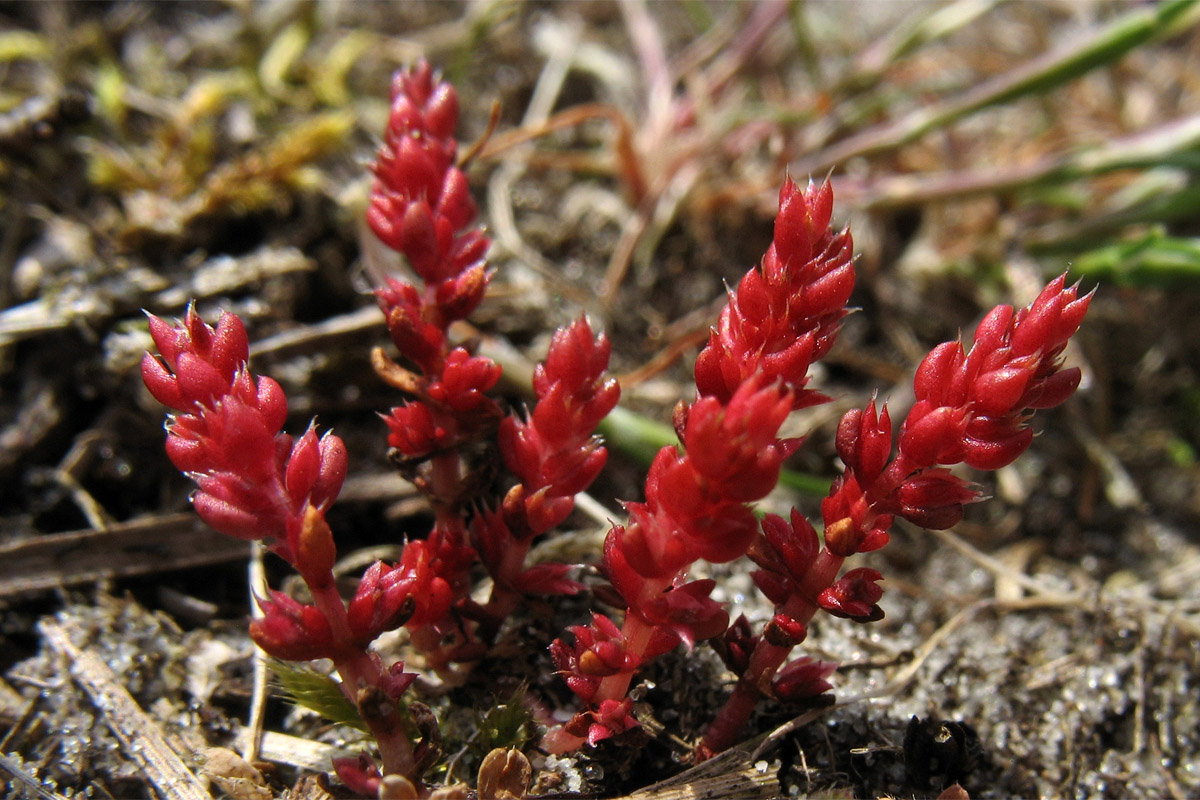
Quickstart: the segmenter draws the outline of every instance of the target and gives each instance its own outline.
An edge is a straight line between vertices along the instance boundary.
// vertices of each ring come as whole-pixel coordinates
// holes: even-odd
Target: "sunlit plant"
[[[619,385],[607,372],[610,344],[582,318],[556,332],[532,382],[536,402],[528,412],[508,411],[492,396],[501,366],[452,339],[449,326],[474,312],[489,286],[488,247],[453,139],[459,115],[455,90],[423,63],[395,75],[389,124],[376,161],[367,221],[380,242],[404,256],[416,280],[390,279],[375,292],[397,354],[372,353],[375,370],[403,399],[382,418],[394,465],[428,498],[435,518],[427,535],[406,542],[397,563],[376,562],[365,571],[351,597],[342,597],[332,575],[338,552],[326,517],[347,473],[347,451],[341,439],[312,425],[298,438],[283,432],[288,403],[278,382],[248,371],[249,340],[240,318],[226,313],[210,328],[191,307],[178,325],[150,316],[150,331],[159,352],[142,361],[145,385],[171,411],[166,449],[174,465],[197,482],[193,505],[207,524],[227,535],[261,542],[295,569],[309,589],[306,601],[274,590],[257,601],[264,614],[250,624],[251,637],[271,656],[288,661],[331,660],[341,692],[373,737],[378,754],[338,760],[334,768],[351,789],[369,796],[426,796],[433,791],[424,779],[439,755],[438,719],[407,693],[417,676],[401,662],[387,663],[371,646],[380,635],[403,627],[430,669],[453,681],[483,657],[525,597],[580,593],[571,563],[526,564],[532,542],[563,524],[608,457],[594,430],[619,401]],[[778,434],[790,412],[829,400],[809,385],[809,368],[832,347],[855,284],[850,231],[830,228],[834,196],[828,182],[803,187],[785,179],[770,249],[735,287],[695,365],[696,398],[680,402],[673,417],[680,445],[661,448],[649,469],[643,501],[625,503],[626,519],[611,526],[598,562],[625,610],[616,619],[598,611],[549,646],[557,669],[581,703],[568,722],[545,733],[540,746],[558,753],[592,745],[637,726],[628,690],[639,668],[677,647],[714,639],[738,682],[695,747],[700,759],[735,745],[758,702],[821,702],[836,665],[793,654],[819,611],[865,623],[881,619],[882,573],[866,565],[843,569],[847,559],[885,546],[895,517],[938,530],[955,524],[981,491],[948,469],[957,463],[992,471],[1010,463],[1030,446],[1032,412],[1065,402],[1079,384],[1079,369],[1062,367],[1064,348],[1081,323],[1091,299],[1057,277],[1027,309],[998,306],[978,325],[971,347],[949,341],[932,350],[915,373],[916,403],[895,432],[886,402],[847,412],[837,429],[836,448],[845,468],[821,504],[821,532],[799,511],[759,518],[752,507],[776,486],[784,461],[802,442]],[[775,611],[758,631],[710,597],[715,582],[688,577],[695,562],[728,563],[746,555],[757,565],[753,579]],[[476,474],[480,453],[492,455],[512,478],[503,496],[488,496]],[[480,564],[491,578],[490,595],[477,598],[471,572]],[[529,776],[512,760],[492,759],[495,776]]]

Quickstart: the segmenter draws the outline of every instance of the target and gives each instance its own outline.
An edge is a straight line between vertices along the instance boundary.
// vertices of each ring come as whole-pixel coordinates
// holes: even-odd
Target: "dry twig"
[[[174,745],[155,719],[144,712],[120,682],[120,678],[94,653],[76,646],[71,640],[70,632],[57,622],[46,620],[41,623],[40,630],[47,643],[68,665],[72,677],[90,696],[97,710],[122,745],[127,755],[164,800],[211,800],[211,796],[185,763]]]

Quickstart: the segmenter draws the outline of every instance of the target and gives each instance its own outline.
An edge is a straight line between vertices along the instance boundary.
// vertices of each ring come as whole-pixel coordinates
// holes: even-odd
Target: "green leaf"
[[[473,748],[481,758],[495,748],[506,748],[521,749],[533,736],[532,713],[524,702],[527,686],[523,683],[502,703],[496,705],[483,714],[478,716],[476,729],[477,733]]]
[[[269,665],[279,685],[290,702],[313,711],[335,723],[349,726],[368,733],[369,729],[356,708],[343,693],[338,684],[334,679],[309,667],[302,666],[277,659],[268,659]]]

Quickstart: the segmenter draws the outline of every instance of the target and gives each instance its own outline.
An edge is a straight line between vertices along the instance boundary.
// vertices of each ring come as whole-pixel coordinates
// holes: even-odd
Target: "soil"
[[[888,546],[861,561],[885,573],[884,620],[868,625],[819,617],[801,650],[836,663],[836,705],[816,712],[762,703],[742,746],[706,772],[687,772],[693,747],[732,679],[709,646],[668,654],[638,678],[638,730],[568,758],[541,754],[533,722],[513,733],[536,767],[530,797],[935,797],[955,782],[971,797],[1186,797],[1200,794],[1200,392],[1200,260],[1195,255],[1194,144],[1130,168],[1029,178],[1030,171],[1200,114],[1200,29],[1192,19],[1075,79],[825,165],[841,144],[892,132],[911,115],[1030,65],[1036,56],[1150,7],[1059,2],[933,6],[919,3],[496,3],[56,3],[0,7],[0,763],[11,797],[320,797],[347,793],[322,777],[330,750],[368,747],[356,732],[289,703],[273,683],[263,701],[247,634],[249,547],[209,532],[189,514],[189,484],[162,452],[162,410],[141,385],[138,364],[150,341],[142,309],[173,318],[191,301],[206,320],[235,310],[251,331],[254,370],[278,378],[290,398],[289,431],[314,418],[346,439],[352,472],[331,518],[347,579],[429,528],[429,508],[389,467],[380,412],[399,400],[373,373],[367,353],[388,340],[368,290],[391,264],[361,222],[393,70],[425,56],[459,89],[464,150],[489,135],[468,169],[492,245],[493,288],[472,322],[484,347],[511,346],[526,363],[543,355],[553,329],[585,312],[611,339],[625,407],[665,424],[679,399],[692,399],[691,364],[725,292],[765,251],[782,177],[833,174],[838,222],[851,225],[859,255],[853,314],[813,382],[834,400],[789,422],[807,441],[788,467],[827,482],[839,469],[831,438],[840,414],[879,393],[899,419],[911,399],[912,368],[930,347],[967,331],[996,303],[1026,304],[1045,281],[1071,267],[1097,296],[1067,359],[1085,372],[1078,395],[1034,420],[1038,435],[1026,456],[995,474],[969,473],[991,497],[944,535],[898,525]],[[473,783],[500,705],[564,715],[573,698],[554,674],[545,645],[603,601],[603,593],[525,608],[461,687],[424,677],[414,690],[440,716],[445,748],[435,779]],[[619,499],[640,499],[646,462],[619,450],[590,494],[606,509],[599,521],[579,512],[541,553],[595,565],[608,516],[620,519]],[[1088,271],[1108,245],[1151,246],[1165,237],[1185,250],[1186,268]],[[719,581],[716,595],[758,624],[770,617],[742,562],[702,567]],[[761,508],[818,512],[819,496],[777,489]],[[237,759],[256,705],[267,734],[254,766]],[[263,564],[271,587],[294,589],[285,566],[268,557]],[[942,32],[903,35],[940,8]],[[419,667],[402,640],[384,643]],[[502,389],[520,404],[519,381]]]

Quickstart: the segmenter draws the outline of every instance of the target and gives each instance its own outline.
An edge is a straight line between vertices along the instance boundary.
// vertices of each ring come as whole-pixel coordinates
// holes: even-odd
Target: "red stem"
[[[743,731],[761,696],[770,696],[772,678],[784,664],[794,647],[774,645],[761,636],[752,653],[747,667],[735,686],[733,692],[706,731],[699,749],[701,755],[718,753],[732,746]],[[818,608],[817,598],[822,591],[834,583],[845,560],[822,548],[787,603],[778,610],[807,627]]]
[[[633,676],[644,660],[644,656],[654,632],[655,626],[647,623],[631,610],[627,613],[621,629],[627,655],[633,655],[635,666],[602,679],[592,704],[597,706],[602,702],[609,699],[618,700],[626,696]]]
[[[388,697],[381,688],[383,676],[379,663],[368,651],[358,648],[352,641],[345,603],[338,593],[334,582],[330,580],[322,587],[310,587],[315,605],[327,619],[337,644],[337,654],[332,659],[341,679],[341,690],[357,708],[379,746],[384,774],[397,774],[412,778],[416,767],[412,747],[403,729],[399,709],[392,707],[389,713],[379,714],[373,709],[363,709],[360,704],[360,691],[377,689],[384,698]]]
[[[726,750],[736,742],[754,710],[761,695],[769,691],[769,680],[784,663],[793,648],[777,646],[760,639],[753,652],[748,667],[736,684],[733,692],[705,733],[700,747],[701,751],[713,754]],[[760,687],[760,683],[765,680],[766,685]]]

